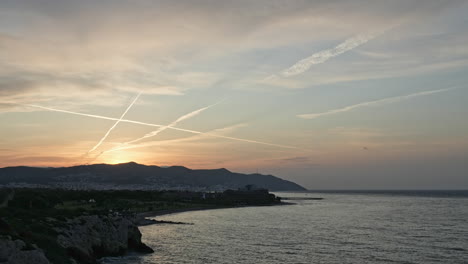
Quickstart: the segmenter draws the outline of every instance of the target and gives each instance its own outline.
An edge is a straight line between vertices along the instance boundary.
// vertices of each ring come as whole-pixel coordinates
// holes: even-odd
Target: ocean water
[[[123,264],[150,263],[160,264],[205,263],[308,263],[468,263],[468,192],[311,192],[309,193],[276,193],[280,196],[301,198],[320,197],[324,200],[292,200],[294,205],[224,209],[197,211],[161,216],[155,219],[193,223],[193,225],[176,225],[166,224],[141,227],[144,242],[156,250],[152,255],[132,255],[120,258],[106,259],[107,263]]]

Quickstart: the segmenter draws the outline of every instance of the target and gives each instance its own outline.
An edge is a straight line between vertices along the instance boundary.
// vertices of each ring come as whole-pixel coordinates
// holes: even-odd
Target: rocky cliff
[[[18,239],[14,240],[9,236],[0,237],[0,263],[11,264],[50,264],[49,260],[47,259],[42,250],[35,247],[28,247],[24,241]]]
[[[136,223],[136,218],[131,216],[111,215],[85,215],[62,221],[52,218],[47,219],[51,222],[53,229],[41,231],[50,234],[54,233],[56,238],[46,243],[35,245],[33,241],[12,238],[20,236],[18,232],[8,227],[12,236],[8,235],[0,236],[0,264],[48,264],[52,263],[57,264],[73,263],[92,264],[97,263],[97,259],[107,256],[117,256],[126,254],[129,251],[144,253],[152,253],[153,250],[141,242],[141,234]],[[45,234],[35,234],[39,237],[45,237]],[[3,226],[8,226],[7,222],[3,222]],[[25,237],[35,236],[30,234]],[[40,249],[41,246],[44,250]]]
[[[95,263],[97,259],[106,256],[116,256],[125,254],[130,250],[143,253],[152,253],[153,250],[141,242],[141,234],[133,218],[129,217],[115,216],[94,216],[81,216],[67,221],[67,226],[60,228],[56,228],[58,234],[57,240],[60,246],[67,249],[68,255],[80,263]]]

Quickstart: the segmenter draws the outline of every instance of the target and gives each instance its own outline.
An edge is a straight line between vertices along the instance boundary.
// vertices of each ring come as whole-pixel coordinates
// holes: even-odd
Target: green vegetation
[[[145,191],[111,190],[105,191],[85,190],[37,189],[22,188],[14,190],[14,198],[8,202],[8,206],[0,209],[0,236],[7,235],[25,241],[31,249],[35,245],[43,249],[48,259],[54,263],[70,263],[66,250],[57,244],[57,234],[54,228],[66,225],[66,220],[83,215],[106,215],[117,212],[121,214],[133,215],[144,212],[153,211],[161,211],[196,208],[209,208],[254,205],[269,205],[278,203],[279,199],[265,190],[247,191],[227,191],[223,193],[210,193],[171,191]]]

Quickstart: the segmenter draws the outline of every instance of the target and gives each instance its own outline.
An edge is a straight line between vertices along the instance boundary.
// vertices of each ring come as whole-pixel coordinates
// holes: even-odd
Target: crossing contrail
[[[290,146],[277,144],[258,141],[246,139],[216,135],[208,133],[192,130],[179,128],[173,126],[169,126],[166,128],[170,129],[185,132],[196,134],[203,134],[208,135],[212,137],[228,139],[243,142],[259,144],[270,146],[285,148],[293,149],[297,149],[297,147]],[[77,112],[58,109],[31,104],[27,104],[17,103],[8,102],[7,104],[19,105],[42,109],[50,111],[65,113],[82,116],[90,117],[100,119],[116,121],[120,119],[115,118],[98,115],[89,114]],[[136,124],[145,126],[156,127],[165,127],[166,125],[155,124],[137,121],[125,119],[121,119],[120,122]]]
[[[120,144],[120,145],[110,149],[111,150],[104,151],[97,155],[93,160],[93,161],[100,157],[102,154],[110,152],[119,150],[128,149],[128,148],[124,147],[134,143],[135,143],[147,138],[155,136],[161,132],[165,130],[170,126],[175,126],[177,123],[190,118],[199,114],[205,110],[222,102],[223,100],[217,103],[191,112],[180,117],[168,125],[160,127],[156,130],[149,133],[148,133],[142,137],[129,141]],[[129,147],[132,148],[134,147]]]
[[[319,113],[303,114],[297,116],[305,119],[314,119],[323,116],[330,115],[350,111],[356,108],[364,107],[369,106],[373,106],[386,104],[393,103],[419,96],[428,95],[448,91],[456,88],[457,87],[448,88],[436,90],[420,92],[407,95],[400,96],[381,99],[378,100],[365,102],[348,106],[341,108],[331,110],[324,112]]]
[[[240,127],[246,126],[248,124],[242,123],[240,124],[234,125],[218,129],[215,129],[207,133],[202,134],[194,135],[188,137],[176,139],[167,140],[159,141],[148,142],[137,144],[127,145],[121,146],[105,151],[101,152],[99,156],[105,153],[128,149],[148,147],[151,146],[167,144],[184,142],[196,140],[205,137],[210,136],[211,133],[225,133],[229,131],[231,131]],[[217,134],[215,134],[219,136],[221,135]]]
[[[140,96],[141,94],[141,92],[137,94],[137,95],[131,103],[120,117],[113,125],[114,126],[110,127],[106,133],[96,145],[90,150],[87,153],[93,152],[95,150],[100,146],[109,135],[112,130],[121,122],[123,118],[130,109],[135,103]]]
[[[122,143],[124,145],[132,144],[147,138],[155,136],[170,127],[173,126],[182,121],[193,117],[210,108],[222,102],[223,100],[219,102],[199,109],[191,112],[180,117],[175,120],[168,125],[161,127],[160,127],[156,130],[149,133],[148,133],[142,137],[126,142]]]

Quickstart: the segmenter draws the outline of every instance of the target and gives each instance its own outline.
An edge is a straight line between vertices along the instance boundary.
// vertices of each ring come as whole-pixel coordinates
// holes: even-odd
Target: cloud
[[[191,1],[108,1],[100,2],[85,0],[77,2],[65,2],[58,0],[40,0],[36,1],[0,1],[0,60],[0,79],[13,78],[23,81],[4,89],[1,96],[20,97],[26,102],[38,96],[47,98],[66,97],[73,101],[88,101],[95,98],[96,93],[110,95],[118,91],[175,95],[182,94],[191,89],[203,89],[213,87],[220,79],[237,74],[243,75],[250,70],[243,67],[236,68],[234,74],[230,68],[230,56],[254,64],[260,63],[252,57],[244,55],[261,50],[273,50],[284,47],[295,49],[297,45],[313,45],[322,41],[336,40],[355,33],[357,29],[363,32],[371,31],[407,16],[426,17],[441,12],[443,6],[453,5],[436,1],[426,1],[424,7],[412,1],[401,1],[395,4],[362,0],[350,2],[342,1],[296,1],[292,4],[286,4],[282,1],[202,1],[195,3]],[[105,100],[100,101],[92,100],[93,104],[103,104]],[[122,102],[111,102],[116,105]],[[79,94],[79,90],[87,92]],[[21,85],[26,85],[27,91]]]
[[[52,103],[58,107],[79,108],[85,105],[114,106],[120,105],[125,102],[127,94],[134,93],[143,92],[150,95],[183,95],[183,90],[175,86],[163,86],[155,82],[148,78],[144,79],[143,76],[131,76],[127,79],[124,77],[102,75],[97,73],[64,75],[55,73],[43,73],[21,72],[2,73],[0,68],[0,101],[11,101],[25,103],[41,102],[45,104]],[[17,110],[8,108],[5,104],[0,107],[4,111],[12,111]],[[134,77],[142,78],[139,82],[132,81]]]
[[[60,165],[64,164],[68,164],[74,161],[74,159],[72,158],[60,156],[51,156],[43,155],[41,156],[38,152],[37,156],[11,155],[4,155],[0,156],[0,158],[3,162],[7,162],[11,164],[19,165],[23,165],[26,164],[29,166],[43,166],[43,164],[60,164]]]
[[[335,127],[330,129],[325,133],[341,138],[341,137],[348,138],[374,138],[380,140],[384,137],[388,135],[388,134],[381,131],[377,129],[362,127]],[[390,136],[395,137],[395,134]]]
[[[131,103],[122,114],[118,120],[111,126],[105,134],[95,146],[86,153],[88,153],[92,152],[98,148],[104,141],[108,136],[110,133],[122,120],[127,113],[135,103],[137,101],[141,94],[141,92],[137,94],[137,95]]]
[[[382,33],[383,32],[371,32],[373,33],[360,34],[346,40],[332,49],[323,50],[312,55],[299,61],[290,67],[282,71],[280,74],[283,77],[291,77],[302,73],[308,70],[314,65],[323,63],[330,59],[353,49],[357,47],[366,43]]]
[[[291,89],[296,89],[318,87],[326,85],[349,83],[359,81],[383,80],[399,77],[403,77],[422,76],[430,74],[441,74],[456,71],[468,66],[468,59],[462,58],[429,62],[423,53],[419,54],[416,51],[411,54],[399,54],[399,56],[392,57],[392,60],[385,60],[348,64],[350,63],[335,64],[316,71],[311,71],[306,76],[302,74],[301,79],[271,77],[258,82],[260,84],[266,84]],[[436,48],[433,53],[437,53]],[[404,55],[407,58],[403,59]]]
[[[401,96],[386,98],[378,100],[361,103],[353,105],[324,112],[319,113],[303,114],[297,116],[304,119],[313,119],[318,118],[324,116],[336,114],[353,110],[357,108],[372,106],[377,106],[387,104],[394,103],[420,96],[428,95],[438,93],[445,92],[456,88],[448,88],[444,89],[436,90],[420,92]]]
[[[274,159],[271,160],[274,161],[281,163],[290,164],[309,164],[310,166],[312,159],[311,161],[311,157],[307,156],[297,156],[293,157],[289,157]]]
[[[252,82],[256,84],[289,88],[310,88],[324,85],[366,80],[384,79],[402,76],[406,77],[444,71],[453,71],[467,66],[467,55],[465,45],[467,41],[467,31],[460,14],[467,10],[468,5],[459,1],[451,2],[447,4],[432,2],[420,10],[415,10],[416,2],[408,1],[407,5],[400,2],[393,7],[400,9],[401,13],[394,13],[394,19],[390,19],[383,14],[381,22],[386,21],[386,23],[379,23],[367,26],[354,27],[354,32],[370,32],[350,38],[335,47],[315,53],[288,68],[284,69],[284,61],[297,54],[303,54],[304,46],[321,47],[326,43],[352,35],[353,31],[341,32],[340,36],[330,37],[320,36],[316,42],[305,43],[295,46],[289,46],[276,50],[275,58],[270,65],[265,64],[261,70],[257,72]],[[331,59],[343,53],[348,52],[343,59]],[[372,41],[372,45],[364,45],[369,36]],[[277,64],[282,64],[282,70],[278,70]],[[369,3],[367,8],[373,9],[373,5]]]

